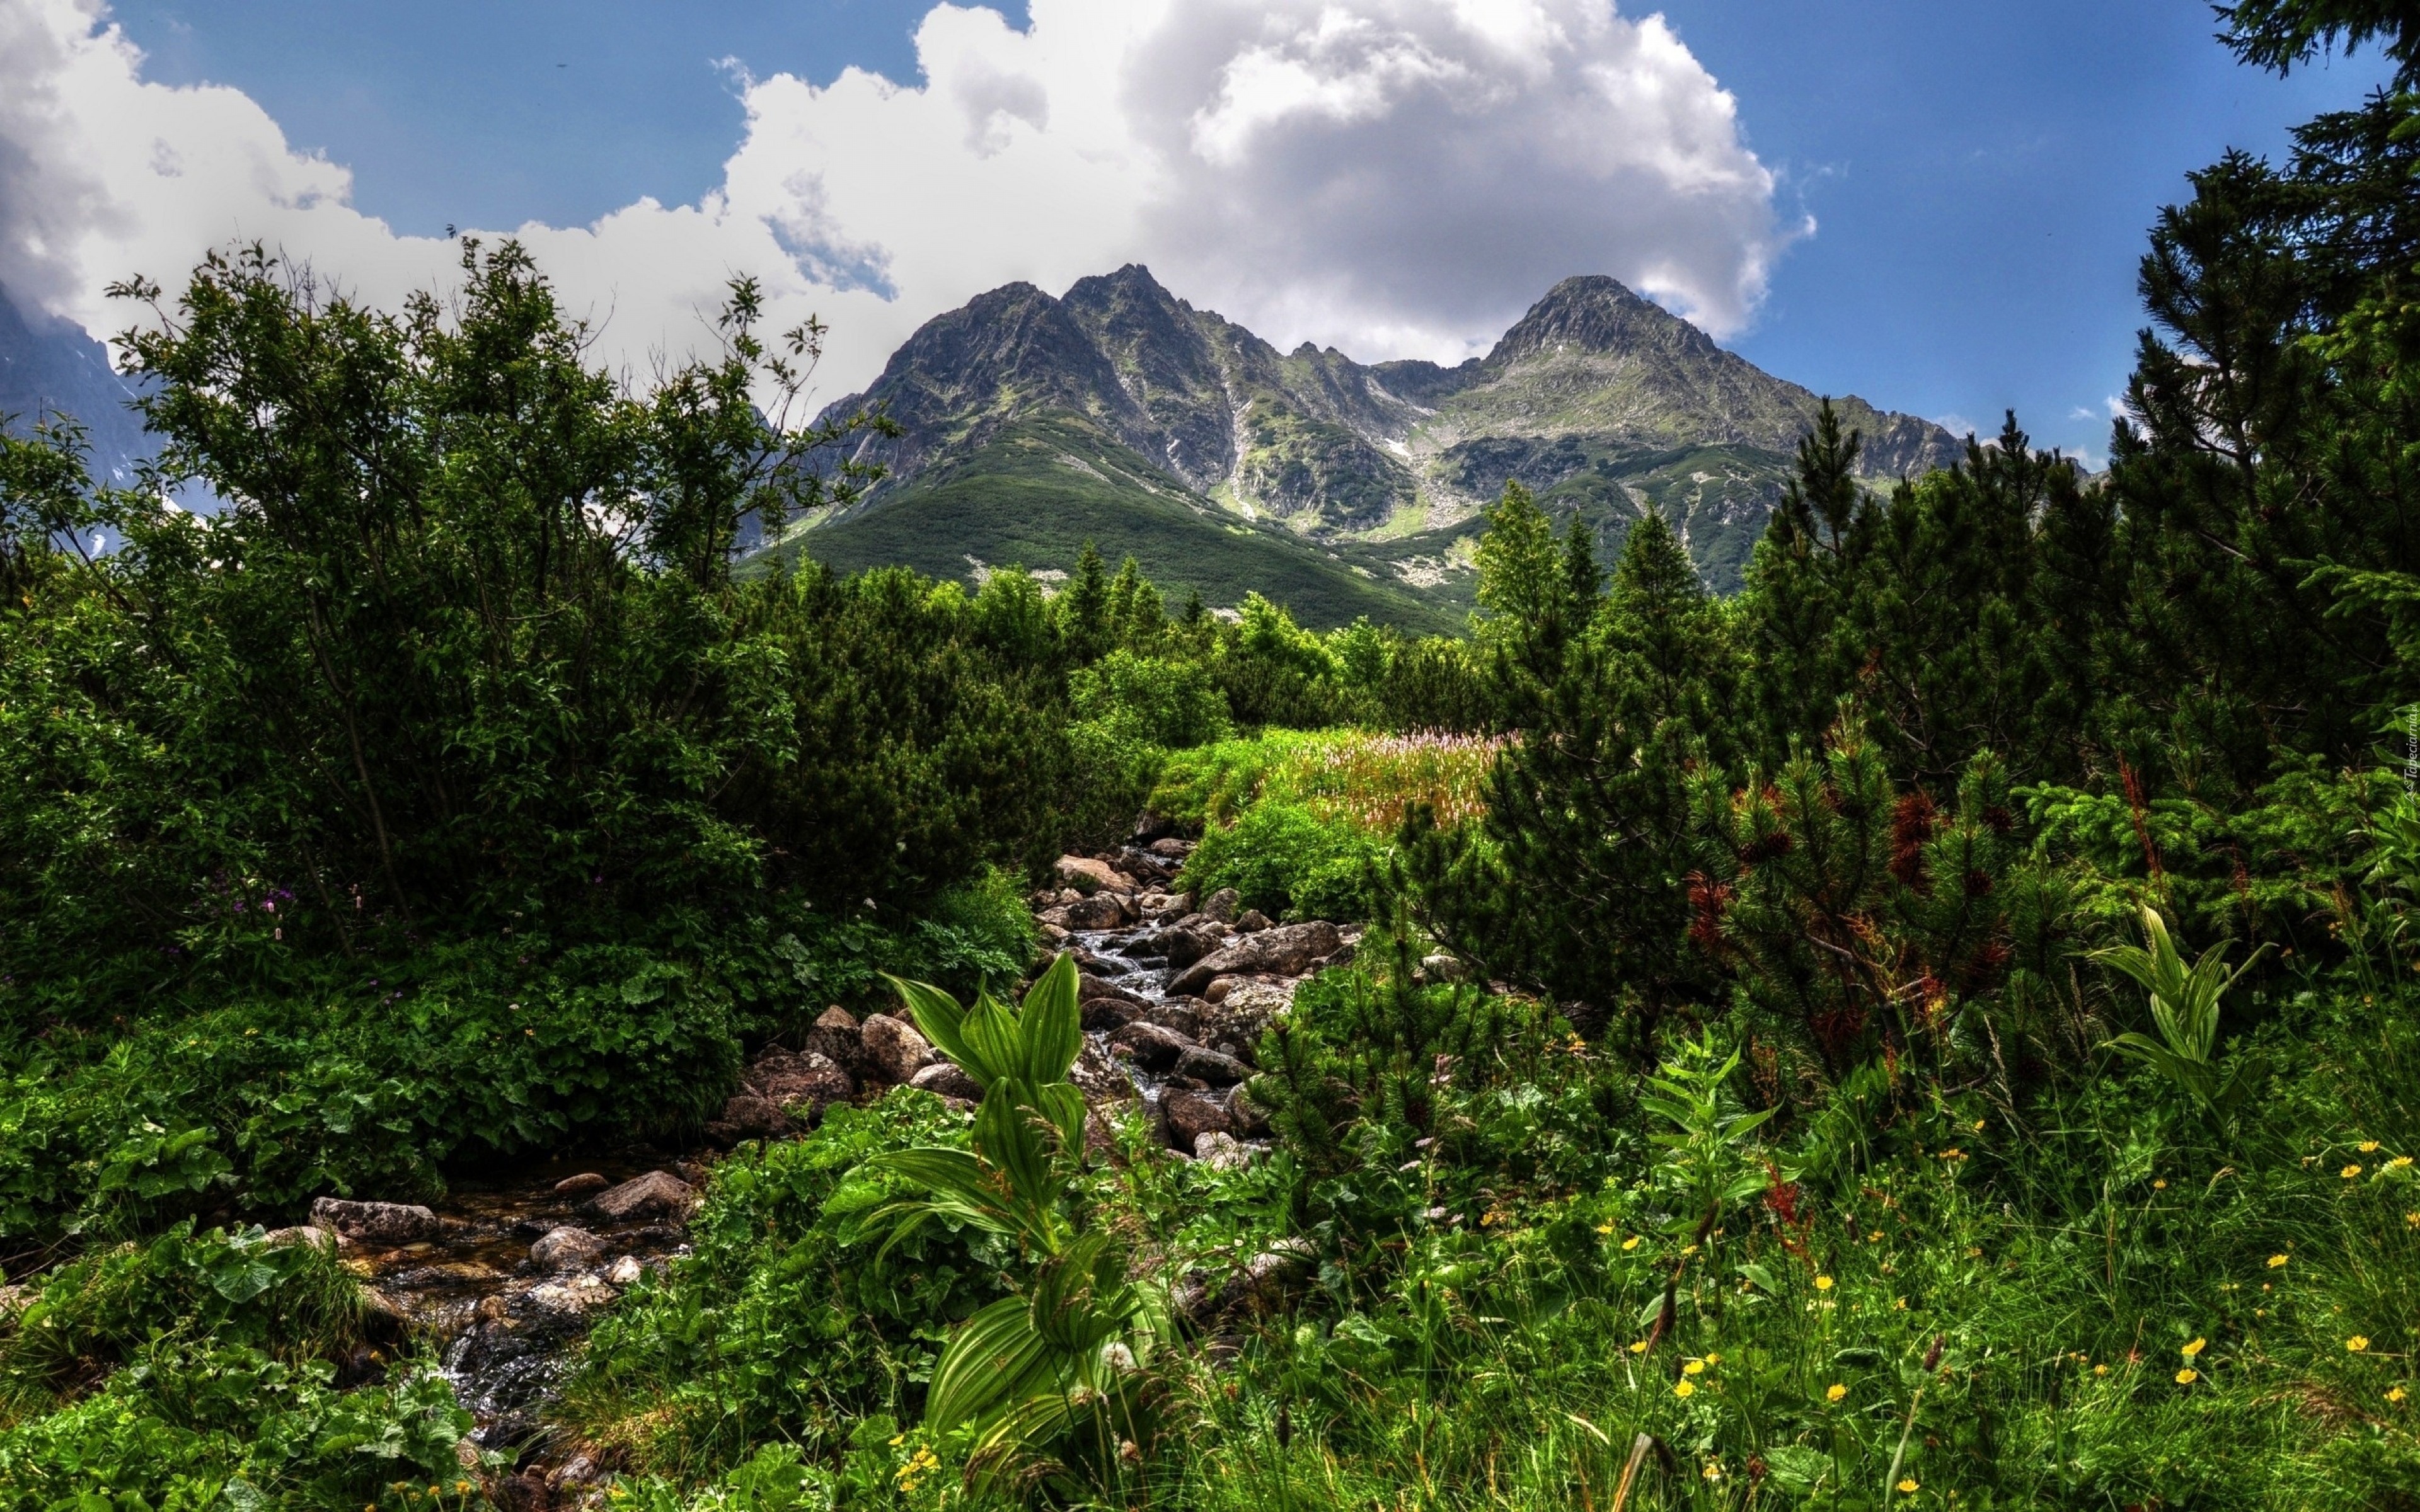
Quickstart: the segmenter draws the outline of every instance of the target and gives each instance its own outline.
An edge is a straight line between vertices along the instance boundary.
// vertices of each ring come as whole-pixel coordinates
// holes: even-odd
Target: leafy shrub
[[[1234,887],[1247,905],[1273,916],[1356,920],[1373,918],[1375,906],[1370,869],[1387,853],[1385,842],[1354,825],[1317,817],[1305,805],[1274,798],[1252,805],[1233,824],[1209,828],[1187,864],[1184,883],[1202,897],[1221,887]]]
[[[505,1152],[559,1147],[584,1131],[624,1137],[693,1126],[717,1107],[737,1076],[740,1043],[730,994],[710,977],[634,948],[596,946],[563,953],[549,968],[526,968],[489,949],[438,951],[330,1001],[273,1000],[138,1027],[79,1064],[73,1037],[23,1054],[0,1086],[0,1233],[30,1237],[67,1229],[122,1232],[188,1211],[287,1208],[327,1190],[396,1197],[435,1191],[440,1162],[466,1148]]]
[[[50,1406],[101,1372],[115,1367],[169,1335],[213,1348],[245,1347],[290,1366],[338,1355],[358,1340],[364,1308],[358,1286],[328,1250],[315,1243],[270,1244],[261,1229],[197,1234],[187,1221],[144,1243],[121,1245],[71,1262],[44,1276],[29,1301],[0,1327],[0,1414],[15,1415]]]
[[[1032,960],[1036,938],[1032,918],[1013,877],[995,868],[985,868],[970,881],[942,893],[925,915],[900,930],[860,916],[852,918],[814,911],[796,917],[771,946],[808,1005],[863,1002],[883,994],[885,975],[912,976],[970,992],[986,981],[1009,981],[1022,975]]]
[[[1197,747],[1227,738],[1232,730],[1224,698],[1200,662],[1140,656],[1120,647],[1093,666],[1077,669],[1069,678],[1070,702],[1078,719],[1097,722],[1138,741],[1173,749]]]

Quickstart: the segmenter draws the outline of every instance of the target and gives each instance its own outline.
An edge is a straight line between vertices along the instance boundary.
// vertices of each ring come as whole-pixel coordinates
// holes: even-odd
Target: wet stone
[[[695,1197],[694,1189],[688,1183],[661,1170],[650,1172],[601,1193],[582,1205],[585,1211],[613,1223],[642,1223],[669,1218],[685,1218]]]
[[[314,1202],[310,1211],[311,1226],[333,1231],[342,1239],[367,1246],[394,1246],[432,1240],[442,1234],[442,1227],[435,1212],[425,1206],[320,1197]]]
[[[613,1183],[600,1173],[589,1172],[570,1176],[555,1183],[551,1190],[558,1196],[576,1197],[605,1190]]]

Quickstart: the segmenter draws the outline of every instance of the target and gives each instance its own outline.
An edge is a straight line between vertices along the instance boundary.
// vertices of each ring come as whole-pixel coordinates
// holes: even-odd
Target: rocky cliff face
[[[1327,546],[1430,538],[1397,566],[1406,583],[1460,571],[1450,537],[1514,478],[1596,523],[1611,543],[1645,507],[1670,510],[1712,582],[1731,587],[1819,403],[1811,392],[1767,374],[1609,277],[1574,277],[1556,285],[1482,357],[1448,368],[1425,361],[1365,364],[1329,347],[1280,352],[1250,331],[1173,296],[1138,264],[1078,282],[1059,300],[1022,283],[992,291],[924,326],[899,349],[874,386],[833,408],[885,407],[906,433],[866,447],[892,473],[857,513],[878,509],[943,473],[958,479],[1008,425],[1042,415],[1077,421],[1175,488],[1252,520],[1280,520],[1295,534]],[[1866,434],[1865,466],[1877,480],[1954,462],[1960,447],[1942,428],[1912,416],[1883,413],[1854,397],[1837,401],[1849,424]]]

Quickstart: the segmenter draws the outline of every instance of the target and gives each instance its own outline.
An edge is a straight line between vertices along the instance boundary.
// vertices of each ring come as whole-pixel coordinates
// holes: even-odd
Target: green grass
[[[794,534],[757,561],[804,554],[844,572],[901,563],[947,580],[972,581],[971,556],[991,568],[1071,571],[1085,543],[1093,542],[1112,563],[1130,555],[1176,607],[1192,591],[1213,607],[1237,606],[1252,591],[1284,604],[1307,625],[1326,630],[1363,617],[1419,633],[1448,633],[1456,624],[1455,612],[1396,583],[1390,571],[1364,579],[1352,565],[1383,568],[1368,552],[1321,547],[1273,524],[1245,522],[1185,490],[1133,455],[1071,417],[1042,416],[1011,426],[970,456],[842,519]]]

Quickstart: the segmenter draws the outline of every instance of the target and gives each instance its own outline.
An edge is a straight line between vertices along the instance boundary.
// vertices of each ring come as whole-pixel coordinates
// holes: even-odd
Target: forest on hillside
[[[736,571],[738,542],[874,482],[846,459],[880,414],[791,424],[820,332],[766,332],[753,285],[733,285],[721,353],[631,390],[585,364],[585,335],[520,247],[467,245],[458,292],[372,310],[255,247],[216,255],[174,290],[132,281],[125,360],[158,454],[134,487],[93,480],[70,423],[0,437],[0,1512],[1249,1508],[2414,1508],[2420,1497],[2420,14],[2401,0],[2247,0],[2221,14],[2244,66],[2284,72],[2335,48],[2384,48],[2394,85],[2299,129],[2286,162],[2227,156],[2155,218],[2139,279],[2149,320],[2103,475],[2032,447],[2015,418],[1956,466],[1875,490],[1827,405],[1735,595],[1710,594],[1669,521],[1647,512],[1610,563],[1515,485],[1491,508],[1466,634],[1303,628],[1280,602],[1180,603],[1092,551],[1063,585],[1001,569],[973,592],[902,569]],[[568,1213],[470,1261],[442,1246],[502,1182],[543,1176]],[[395,1302],[406,1286],[454,1299],[444,1329]]]

